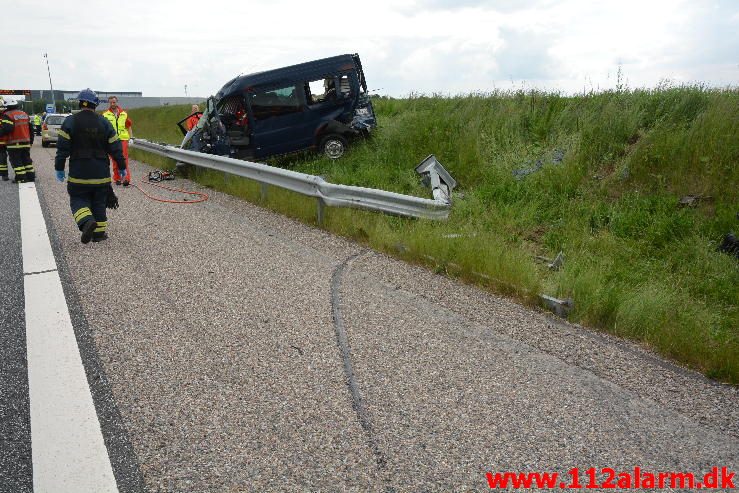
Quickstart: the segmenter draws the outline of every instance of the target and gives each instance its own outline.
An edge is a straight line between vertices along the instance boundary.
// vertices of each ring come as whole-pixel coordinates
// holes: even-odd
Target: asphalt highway
[[[583,328],[397,260],[245,202],[178,178],[174,184],[211,195],[207,203],[167,204],[150,200],[134,187],[116,187],[121,207],[109,213],[109,241],[82,245],[69,208],[66,187],[53,179],[53,148],[43,150],[38,142],[32,152],[39,180],[36,185],[104,441],[119,491],[161,492],[332,491],[486,491],[486,472],[556,471],[564,475],[574,467],[705,473],[715,466],[739,471],[739,391],[667,362],[635,344]],[[32,491],[33,471],[29,417],[25,322],[17,185],[0,181],[1,308],[0,385],[0,493]],[[131,162],[136,183],[151,168]]]

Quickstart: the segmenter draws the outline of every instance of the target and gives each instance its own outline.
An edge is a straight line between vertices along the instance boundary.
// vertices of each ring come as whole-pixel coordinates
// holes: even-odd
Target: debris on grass
[[[697,207],[699,203],[704,201],[707,202],[711,201],[713,198],[710,196],[705,196],[700,194],[698,195],[688,195],[681,197],[678,203],[679,207]]]
[[[564,261],[565,259],[564,255],[561,250],[553,260],[546,257],[541,256],[537,256],[536,259],[541,262],[546,263],[549,269],[553,271],[557,271],[561,269],[564,265]]]
[[[550,161],[545,161],[545,158],[541,158],[532,163],[530,162],[525,164],[526,167],[513,170],[513,175],[518,181],[529,175],[537,172],[542,169],[545,163],[549,162],[553,164],[558,165],[562,163],[564,158],[565,152],[559,149],[555,149],[552,154]]]
[[[739,240],[734,233],[729,233],[725,235],[721,244],[718,248],[719,251],[727,254],[732,255],[739,261]]]
[[[574,307],[574,301],[570,298],[562,300],[547,295],[541,294],[540,299],[546,308],[547,308],[553,312],[558,316],[562,318],[567,318],[570,312]]]

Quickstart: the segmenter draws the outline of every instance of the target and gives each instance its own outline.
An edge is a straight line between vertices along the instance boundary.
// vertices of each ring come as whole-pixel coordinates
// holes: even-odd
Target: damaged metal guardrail
[[[426,183],[431,186],[434,199],[427,199],[376,189],[328,183],[321,177],[247,161],[226,157],[184,150],[173,146],[154,143],[141,139],[132,139],[129,144],[134,148],[173,159],[178,162],[215,170],[247,178],[262,183],[262,195],[266,197],[266,186],[270,185],[286,189],[300,194],[317,198],[318,202],[318,220],[320,224],[323,219],[323,210],[325,206],[358,208],[378,211],[394,215],[441,220],[448,217],[451,207],[451,192],[457,183],[436,159],[433,155],[428,156],[416,169]]]

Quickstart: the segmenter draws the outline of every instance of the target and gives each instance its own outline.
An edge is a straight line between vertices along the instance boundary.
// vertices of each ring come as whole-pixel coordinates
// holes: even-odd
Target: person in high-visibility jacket
[[[41,134],[41,127],[42,123],[40,115],[36,114],[33,117],[33,122],[35,133],[38,136],[42,135]]]
[[[9,181],[8,172],[7,151],[6,144],[7,136],[0,136],[0,178],[3,181]],[[0,127],[3,123],[2,120],[6,120],[4,113],[6,109],[4,99],[0,95]],[[9,120],[8,123],[12,123]]]
[[[111,155],[121,170],[121,178],[126,179],[125,161],[119,137],[108,120],[94,112],[99,102],[97,95],[91,89],[83,89],[78,96],[80,112],[66,118],[58,132],[57,151],[55,161],[56,179],[62,183],[65,179],[65,162],[69,157],[69,172],[67,190],[69,194],[71,211],[80,231],[82,243],[97,242],[107,239],[107,223],[106,207],[110,196],[114,196],[111,186],[110,165],[107,157]]]
[[[126,176],[124,178],[119,169],[113,162],[112,156],[110,161],[113,168],[113,175],[116,185],[128,186],[131,175],[129,166],[128,149],[129,140],[133,138],[132,127],[132,122],[126,111],[118,105],[118,98],[114,96],[108,97],[109,107],[102,115],[110,122],[117,134],[121,142],[125,163]]]
[[[4,136],[8,157],[15,173],[14,183],[35,182],[35,171],[30,154],[30,148],[33,143],[34,138],[28,114],[18,108],[19,103],[14,97],[5,98],[5,105],[7,109],[2,115],[0,122],[0,138]]]

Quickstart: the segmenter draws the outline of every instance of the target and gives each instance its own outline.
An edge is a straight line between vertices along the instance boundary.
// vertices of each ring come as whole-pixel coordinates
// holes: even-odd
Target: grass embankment
[[[428,197],[412,168],[428,154],[434,153],[459,183],[451,217],[447,222],[411,220],[352,210],[328,209],[323,227],[408,260],[419,262],[531,303],[539,292],[575,300],[571,320],[642,342],[669,357],[698,369],[712,377],[739,384],[739,262],[715,249],[725,232],[739,230],[739,91],[688,87],[612,92],[571,97],[541,92],[374,100],[380,127],[371,140],[358,144],[338,163],[310,154],[271,163],[322,176],[332,182],[378,188]],[[173,124],[189,112],[187,107],[172,107],[160,110],[132,110],[137,136],[174,143],[181,141]],[[315,201],[283,191],[271,191],[266,205],[280,212],[315,223]],[[234,177],[226,181],[220,173],[200,172],[197,180],[258,203],[259,186]],[[563,269],[555,273],[535,261],[535,255],[553,258],[561,249],[567,257]],[[696,207],[678,207],[679,198],[686,195],[703,195]],[[543,165],[539,170],[517,180],[513,170],[533,169],[539,159]],[[161,165],[154,157],[139,155],[141,159]]]

